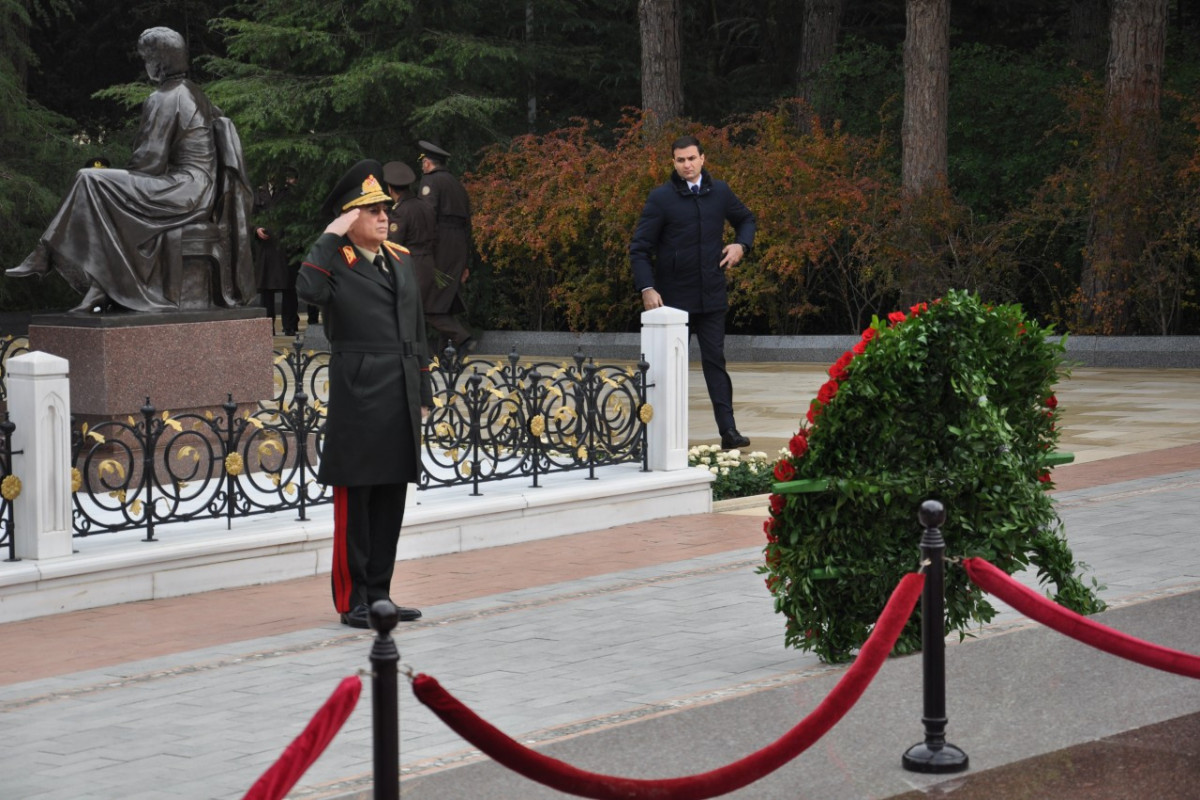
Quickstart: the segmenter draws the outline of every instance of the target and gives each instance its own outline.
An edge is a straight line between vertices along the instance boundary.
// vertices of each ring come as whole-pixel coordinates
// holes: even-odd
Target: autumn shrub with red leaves
[[[628,244],[649,191],[671,176],[671,143],[684,133],[696,134],[704,144],[707,168],[715,177],[726,181],[758,218],[758,233],[752,255],[728,273],[733,322],[781,334],[799,333],[813,316],[856,321],[897,286],[891,268],[879,246],[880,233],[899,218],[899,190],[886,170],[881,144],[815,125],[807,134],[795,130],[793,105],[787,103],[717,128],[679,122],[652,129],[638,116],[627,116],[614,131],[587,121],[544,135],[519,137],[507,146],[490,149],[466,182],[472,198],[474,238],[483,260],[493,269],[498,327],[600,331],[635,331],[641,309],[628,264]]]

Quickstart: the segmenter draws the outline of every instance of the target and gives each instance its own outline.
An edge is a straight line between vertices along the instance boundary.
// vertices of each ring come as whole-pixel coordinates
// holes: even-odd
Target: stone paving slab
[[[782,647],[782,629],[757,574],[766,504],[760,497],[738,511],[686,517],[468,553],[399,563],[400,598],[424,608],[426,618],[397,632],[404,661],[427,673],[503,729],[583,767],[623,774],[682,774],[718,765],[772,740],[824,697],[842,670]],[[0,626],[0,715],[8,757],[0,762],[0,798],[238,798],[282,750],[342,678],[366,667],[372,637],[338,626],[328,611],[328,582],[324,577],[104,608]],[[1193,542],[1200,487],[1200,371],[1079,370],[1060,391],[1065,447],[1082,457],[1055,472],[1059,504],[1076,557],[1089,564],[1114,608],[1107,614],[1152,640],[1197,652],[1194,591],[1200,584],[1200,544]],[[967,665],[950,694],[951,737],[970,752],[974,774],[1200,711],[1192,682],[1075,649],[1003,608],[981,637],[950,648],[952,662]],[[785,772],[739,793],[743,797],[883,797],[916,787],[944,793],[959,784],[922,782],[896,767],[901,751],[920,737],[918,659],[895,659],[842,724]],[[401,688],[404,797],[541,797],[536,785],[496,772]],[[808,379],[817,387],[824,368],[756,364],[735,374],[740,423],[759,450],[787,440]],[[371,781],[369,685],[358,709],[291,798],[367,797]],[[709,426],[700,397],[690,417],[704,432]]]
[[[1151,670],[1096,652],[1039,626],[1026,626],[947,648],[948,741],[964,749],[971,761],[971,774],[1200,711],[1200,682]],[[829,694],[840,675],[840,669],[800,675],[781,685],[646,719],[635,726],[612,727],[538,748],[545,754],[584,769],[632,777],[672,777],[720,767],[773,741]],[[923,739],[920,656],[890,659],[857,704],[839,724],[809,750],[773,774],[725,797],[761,800],[872,800],[917,790],[912,796],[953,796],[963,777],[911,774],[900,767],[900,755]],[[486,760],[454,769],[416,777],[403,784],[403,796],[409,800],[455,797],[485,797],[495,800],[534,800],[569,796],[527,780]],[[1184,623],[1200,612],[1200,590],[1104,612],[1101,622],[1194,652],[1200,651],[1200,629]],[[1127,772],[1088,799],[1139,797],[1137,772]],[[1031,771],[1013,794],[979,794],[990,799],[1052,797],[1039,789],[1047,773]],[[1194,798],[1194,794],[1158,795],[1155,800]]]
[[[758,545],[425,608],[425,619],[401,628],[396,639],[405,663],[428,674],[504,731],[584,759],[580,765],[627,775],[660,763],[666,774],[707,768],[770,741],[820,699],[841,670],[782,647],[782,626],[755,570],[761,558]],[[0,782],[16,798],[136,796],[154,786],[158,797],[238,797],[276,757],[343,677],[367,666],[371,637],[329,624],[0,687],[0,719],[10,736]],[[1200,497],[1200,472],[1182,472],[1060,494],[1060,507],[1077,557],[1089,563],[1114,602],[1153,596],[1156,606],[1200,584],[1200,550],[1190,509]],[[1043,656],[1038,646],[1020,656],[1022,667],[1057,685],[1089,675],[1103,686],[1120,685],[1134,709],[1097,705],[1090,730],[1116,732],[1200,707],[1190,683],[1159,684],[1148,702],[1127,673],[1096,666],[1087,652],[1071,655],[1090,666],[1046,679],[1064,664],[1058,650]],[[412,783],[469,780],[476,766],[438,772],[443,765],[471,763],[478,756],[402,689],[402,763]],[[362,703],[293,797],[352,797],[371,785],[369,702]],[[851,732],[892,719],[911,739],[919,723],[917,661],[898,658],[887,667],[905,687],[864,697],[869,712]],[[971,734],[1003,751],[995,765],[1039,751],[1007,744],[999,726],[1010,725],[1024,704],[1009,697],[998,705],[1006,714]],[[439,788],[439,797],[540,797],[527,783],[508,794],[488,776],[487,791]],[[1127,548],[1129,520],[1147,519],[1154,512],[1153,548]],[[874,797],[879,785],[868,781],[861,790],[814,791],[812,797]],[[820,763],[840,777],[850,753],[837,746]],[[1018,657],[1018,650],[987,644],[1008,637],[990,636],[964,645]],[[1007,610],[987,630],[1001,631],[1024,625]],[[995,667],[980,681],[990,684],[1017,670]],[[1151,632],[1165,645],[1178,636],[1169,625]],[[977,689],[959,686],[951,695],[956,705]],[[745,797],[772,797],[766,780]],[[1186,638],[1176,645],[1200,653],[1200,643]],[[645,758],[651,744],[670,757]],[[1078,743],[1075,725],[1061,744]],[[1119,515],[1127,527],[1114,530],[1108,523]],[[712,516],[743,524],[736,514]],[[771,726],[756,721],[774,712]]]

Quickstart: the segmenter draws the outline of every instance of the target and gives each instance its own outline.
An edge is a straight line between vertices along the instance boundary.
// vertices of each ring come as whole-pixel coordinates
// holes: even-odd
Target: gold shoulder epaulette
[[[404,254],[409,255],[410,251],[403,246],[390,241],[385,241],[382,243],[395,255]]]

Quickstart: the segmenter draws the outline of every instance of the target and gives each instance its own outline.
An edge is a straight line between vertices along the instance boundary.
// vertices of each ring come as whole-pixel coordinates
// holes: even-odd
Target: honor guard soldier
[[[476,344],[457,316],[467,310],[461,295],[461,286],[467,280],[472,249],[469,196],[460,182],[445,166],[450,154],[433,143],[421,139],[419,160],[423,175],[419,195],[434,208],[437,222],[437,235],[435,290],[425,306],[426,318],[430,325],[461,353],[473,352]]]
[[[430,204],[420,199],[412,189],[417,180],[414,170],[403,162],[395,161],[384,164],[383,172],[389,194],[395,203],[389,213],[389,241],[403,246],[409,251],[420,290],[424,309],[428,309],[435,298],[438,290],[436,280],[436,253],[438,238],[436,213]]]

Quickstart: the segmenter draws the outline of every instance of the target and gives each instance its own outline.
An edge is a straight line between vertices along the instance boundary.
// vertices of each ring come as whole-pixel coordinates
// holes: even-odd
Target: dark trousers
[[[282,333],[293,334],[298,331],[299,317],[299,305],[295,286],[300,264],[291,264],[288,268],[286,285],[281,289],[276,290],[266,289],[260,289],[260,304],[265,308],[267,316],[272,319],[274,332],[274,318],[276,314],[275,291],[279,292],[281,296],[281,313]],[[319,324],[319,307],[314,305],[306,305],[307,320],[310,325]]]
[[[331,577],[334,604],[337,612],[344,613],[363,603],[369,605],[379,599],[389,599],[399,537],[404,515],[407,483],[368,486],[334,487],[334,547]]]
[[[732,381],[726,369],[724,347],[726,311],[689,314],[689,333],[696,336],[700,348],[702,369],[719,434],[735,426],[732,402]]]
[[[461,344],[470,337],[470,333],[457,316],[452,314],[426,313],[425,317],[427,324],[435,330],[440,336],[437,341],[439,347],[446,341],[456,346]]]
[[[279,290],[281,298],[282,333],[294,333],[298,328],[298,300],[294,286],[290,289],[286,288]],[[276,315],[275,290],[262,290],[260,294],[261,304],[265,308],[267,317],[272,319],[274,331],[274,319]]]

